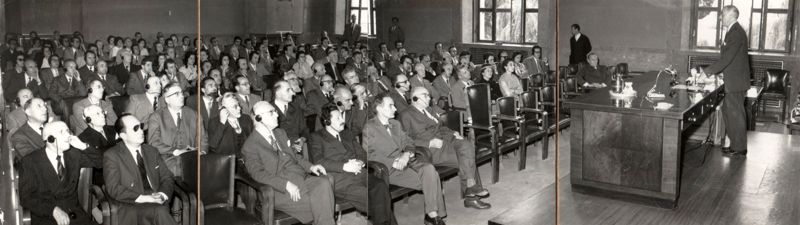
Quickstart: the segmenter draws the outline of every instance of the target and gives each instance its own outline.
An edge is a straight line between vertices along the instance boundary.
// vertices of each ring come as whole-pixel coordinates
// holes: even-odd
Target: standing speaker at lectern
[[[722,108],[723,118],[726,125],[726,132],[731,141],[729,147],[723,147],[722,152],[730,156],[745,156],[747,152],[746,121],[744,104],[746,92],[750,86],[750,67],[748,55],[748,38],[743,28],[737,21],[739,11],[735,6],[730,5],[723,7],[723,12],[720,18],[725,31],[720,53],[720,59],[714,64],[704,69],[704,73],[716,74],[722,72],[724,76],[723,80],[725,84],[725,96]]]

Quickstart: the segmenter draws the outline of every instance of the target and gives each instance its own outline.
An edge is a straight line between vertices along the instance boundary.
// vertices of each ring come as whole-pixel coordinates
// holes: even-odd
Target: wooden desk
[[[641,76],[626,80],[631,83],[639,95],[626,99],[612,98],[609,88],[595,89],[582,96],[566,101],[563,106],[571,111],[571,180],[573,191],[669,208],[675,207],[680,188],[680,175],[682,150],[690,129],[698,126],[711,114],[723,98],[722,85],[713,85],[713,91],[692,91],[671,89],[669,85],[670,77],[662,73],[655,92],[666,94],[665,98],[657,99],[646,98],[647,93],[656,81],[657,72],[647,72]],[[654,106],[661,101],[673,104],[672,108],[665,110],[655,110]]]

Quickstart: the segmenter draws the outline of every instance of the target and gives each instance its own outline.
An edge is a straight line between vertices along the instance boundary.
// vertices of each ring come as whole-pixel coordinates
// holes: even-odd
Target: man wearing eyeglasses
[[[115,124],[115,129],[122,141],[117,144],[103,154],[103,174],[106,192],[110,198],[121,204],[117,213],[119,220],[126,224],[176,224],[172,218],[165,203],[172,199],[173,187],[173,175],[169,170],[163,159],[159,155],[159,150],[153,146],[144,143],[144,135],[143,124],[135,117],[129,114],[123,114]]]
[[[196,112],[188,107],[184,106],[184,95],[179,83],[170,83],[164,90],[164,100],[167,106],[154,112],[150,117],[148,121],[148,143],[158,149],[159,153],[175,176],[181,176],[179,165],[179,155],[191,151],[198,150],[204,153],[208,147],[207,142],[208,140],[206,131],[200,128],[200,136],[197,135],[198,126]],[[200,138],[200,146],[197,146],[197,138]]]
[[[393,88],[388,92],[389,97],[394,101],[397,112],[401,112],[405,110],[405,109],[409,107],[408,101],[407,94],[410,88],[410,83],[406,75],[400,74],[392,78]]]
[[[23,55],[17,55],[17,65],[14,69],[7,72],[3,77],[3,82],[2,82],[4,93],[16,93],[21,89],[25,88],[30,89],[34,97],[39,97],[45,99],[49,97],[49,96],[46,84],[40,79],[38,66],[36,64],[32,59],[25,60]],[[7,102],[13,101],[13,95],[6,95],[5,97]]]

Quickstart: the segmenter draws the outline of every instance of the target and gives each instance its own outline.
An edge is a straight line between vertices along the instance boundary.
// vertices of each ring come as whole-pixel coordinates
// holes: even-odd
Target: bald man
[[[251,177],[258,182],[268,185],[275,190],[275,209],[282,211],[297,219],[302,223],[312,223],[316,225],[334,225],[333,214],[334,197],[331,182],[326,176],[326,169],[320,165],[314,165],[294,152],[290,146],[291,142],[285,131],[278,127],[278,110],[269,102],[259,101],[253,107],[253,115],[255,119],[254,131],[245,142],[242,148],[246,168]]]
[[[47,108],[44,101],[39,98],[32,98],[23,104],[23,109],[27,117],[27,122],[19,128],[16,132],[11,135],[10,141],[15,153],[15,161],[19,160],[36,150],[40,149],[45,145],[41,140],[42,130],[48,118]]]
[[[66,124],[62,122],[54,122],[43,126],[42,135],[37,137],[36,141],[43,144],[33,152],[23,158],[21,162],[19,190],[21,206],[31,211],[31,224],[97,224],[91,217],[80,205],[77,191],[81,168],[87,168],[91,167],[98,168],[102,167],[102,153],[91,146],[87,145],[71,134]],[[41,101],[37,99],[33,101]]]
[[[162,91],[162,84],[159,78],[155,76],[149,76],[146,81],[148,87],[145,93],[139,94],[131,95],[128,105],[125,112],[131,114],[141,121],[148,121],[150,114],[166,105],[163,98],[159,98]]]

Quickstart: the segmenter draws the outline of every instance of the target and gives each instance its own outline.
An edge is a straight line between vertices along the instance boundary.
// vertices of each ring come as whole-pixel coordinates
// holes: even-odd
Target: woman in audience
[[[149,50],[147,48],[147,44],[145,39],[139,39],[137,43],[137,47],[138,46],[140,50],[140,54],[141,58],[143,58],[150,55],[149,52]]]
[[[220,86],[223,87],[227,90],[231,90],[233,88],[228,86],[233,83],[231,79],[235,76],[235,70],[230,66],[231,59],[230,55],[226,54],[227,53],[222,53],[220,57],[220,67],[219,65],[218,69],[220,72],[224,82],[224,86]]]
[[[183,61],[184,66],[180,67],[179,71],[189,82],[190,86],[194,86],[197,80],[197,66],[195,65],[196,61],[196,53],[194,52],[186,52]]]
[[[201,80],[209,75],[211,70],[213,69],[213,65],[210,61],[206,60],[201,62],[201,73],[199,79],[200,80]]]
[[[523,92],[523,88],[520,80],[514,73],[516,70],[516,63],[511,60],[505,60],[501,65],[503,69],[503,74],[498,78],[498,83],[503,96],[505,97],[512,96],[516,97]]]
[[[123,47],[124,40],[121,38],[114,37],[113,42],[109,42],[114,44],[113,45],[111,48],[110,52],[110,56],[113,57],[117,58],[117,62],[121,62],[121,58],[117,57],[118,55],[118,53]]]
[[[496,99],[503,96],[498,83],[495,79],[494,76],[495,72],[494,72],[492,67],[490,66],[483,66],[481,69],[481,76],[474,82],[477,84],[482,84],[484,83],[489,85],[490,91],[490,98],[492,99]]]
[[[166,55],[162,54],[158,54],[157,63],[157,65],[154,71],[156,74],[160,74],[164,72],[166,69],[166,63],[167,59]]]
[[[165,54],[166,52],[163,42],[158,42],[154,43],[154,54]]]
[[[520,52],[515,52],[512,58],[515,70],[515,74],[519,76],[526,76],[528,75],[528,71],[524,64],[522,62],[523,58],[523,54]]]
[[[297,62],[292,67],[295,72],[299,78],[306,79],[312,77],[313,77],[313,72],[310,65],[308,63],[308,56],[305,51],[298,51],[296,55]]]
[[[96,40],[94,43],[98,50],[96,53],[96,56],[98,60],[108,61],[109,59],[109,50],[107,45],[101,40]]]
[[[42,49],[41,54],[38,54],[36,61],[39,64],[41,69],[50,68],[50,64],[49,62],[50,56],[54,55],[53,54],[50,46],[44,46]]]

